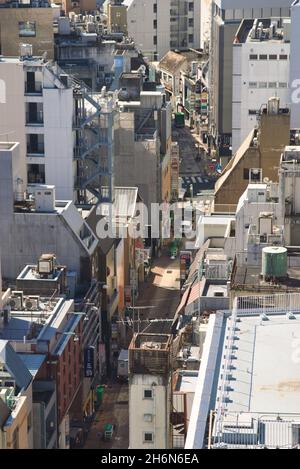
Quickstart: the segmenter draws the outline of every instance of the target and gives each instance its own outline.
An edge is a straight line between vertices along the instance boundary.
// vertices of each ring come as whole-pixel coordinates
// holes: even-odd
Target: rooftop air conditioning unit
[[[22,310],[23,306],[23,300],[22,296],[14,296],[14,295],[10,298],[10,302],[9,303],[12,310],[18,311]]]
[[[39,309],[39,296],[29,296],[25,301],[25,306],[26,310],[31,311],[38,311]]]

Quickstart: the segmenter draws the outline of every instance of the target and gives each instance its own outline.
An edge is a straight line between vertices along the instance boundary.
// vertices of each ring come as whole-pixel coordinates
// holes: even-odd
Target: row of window
[[[191,44],[195,43],[194,42],[194,36],[193,34],[189,34],[188,37],[188,42]],[[177,42],[175,43],[174,41],[170,41],[170,47],[173,48],[177,47],[178,46]],[[153,44],[156,45],[157,45],[157,36],[153,36]],[[181,45],[184,46],[184,44]],[[185,41],[186,43],[186,40]]]
[[[286,54],[280,54],[279,56],[276,54],[268,54],[270,55],[264,54],[259,54],[261,55],[255,54],[250,54],[249,56],[249,60],[288,60],[288,55]]]
[[[286,82],[256,82],[253,81],[249,82],[249,88],[253,89],[262,88],[260,89],[267,88],[288,88],[289,86],[290,85]]]

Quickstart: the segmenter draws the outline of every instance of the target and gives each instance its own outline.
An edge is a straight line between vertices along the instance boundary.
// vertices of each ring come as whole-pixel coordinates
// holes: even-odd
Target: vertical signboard
[[[90,347],[86,347],[84,351],[84,376],[87,378],[93,378],[94,376],[94,347],[88,346]]]

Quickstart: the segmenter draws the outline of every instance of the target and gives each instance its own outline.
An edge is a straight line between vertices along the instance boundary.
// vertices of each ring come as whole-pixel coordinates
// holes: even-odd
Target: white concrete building
[[[290,101],[289,79],[290,35],[291,19],[279,20],[243,20],[236,35],[233,45],[232,110],[232,150],[234,154],[257,123],[257,118],[262,106],[268,103],[269,98],[278,97],[283,108],[288,108]]]
[[[20,142],[20,153],[19,170],[15,177],[22,180],[24,189],[27,183],[55,184],[57,198],[64,200],[73,200],[74,194],[75,163],[73,159],[73,91],[58,68],[47,63],[42,59],[32,58],[29,45],[24,52],[24,57],[16,58],[1,58],[0,63],[0,78],[5,84],[3,95],[0,101],[0,130],[1,140]],[[16,188],[17,181],[15,178],[14,183]]]
[[[212,4],[213,9],[211,17],[210,44],[210,67],[209,71],[210,105],[210,130],[219,148],[219,152],[220,156],[231,156],[232,120],[232,75],[233,71],[232,64],[233,56],[232,44],[240,24],[243,19],[267,18],[286,18],[290,16],[290,10],[291,0],[252,0],[250,3],[249,0],[213,0]]]
[[[164,334],[152,334],[143,333],[135,335],[129,348],[129,449],[166,449],[171,447],[170,422],[172,383],[171,363],[170,359],[172,336]]]
[[[200,32],[201,0],[195,0],[188,1],[176,0],[124,0],[123,4],[127,6],[127,17],[128,35],[134,38],[137,47],[141,49],[146,56],[153,60],[159,60],[171,49],[175,49],[200,48]]]

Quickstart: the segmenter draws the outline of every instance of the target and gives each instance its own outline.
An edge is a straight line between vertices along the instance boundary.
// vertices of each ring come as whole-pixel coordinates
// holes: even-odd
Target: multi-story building
[[[33,420],[32,397],[32,376],[20,357],[7,340],[0,339],[0,449],[33,449]]]
[[[288,108],[290,104],[290,93],[289,84],[290,30],[291,22],[290,18],[281,20],[243,20],[238,30],[233,45],[233,71],[232,104],[232,149],[233,155],[251,131],[256,125],[256,121],[262,106],[266,104],[270,98],[275,96],[280,99],[281,107]]]
[[[74,200],[74,180],[76,173],[76,165],[73,159],[73,92],[72,87],[68,85],[66,76],[54,66],[40,58],[32,58],[32,47],[24,46],[19,58],[2,58],[0,65],[0,77],[5,85],[5,98],[0,105],[0,132],[2,136],[7,135],[8,140],[13,140],[20,143],[20,157],[22,164],[26,165],[26,175],[19,173],[18,178],[22,179],[25,188],[27,183],[52,184],[56,186],[57,197],[63,200]]]
[[[108,31],[113,33],[116,32],[120,32],[127,33],[127,6],[123,2],[123,0],[107,0],[106,10],[108,19]]]
[[[281,155],[285,146],[290,143],[290,111],[286,108],[281,108],[278,98],[273,98],[269,100],[268,104],[261,109],[257,128],[253,129],[225,168],[221,176],[216,183],[215,188],[215,201],[214,210],[220,212],[235,212],[239,199],[246,189],[250,180],[255,182],[255,178],[262,182],[264,178],[268,178],[274,182],[278,182],[278,171]],[[261,169],[262,173],[259,171],[252,175],[251,169]]]
[[[1,144],[0,148],[1,184],[0,210],[1,228],[3,232],[1,233],[2,271],[3,276],[9,279],[15,279],[23,269],[25,265],[34,263],[45,251],[55,253],[61,264],[68,266],[69,270],[76,272],[78,286],[88,288],[92,278],[97,278],[98,267],[97,260],[98,239],[86,221],[71,201],[55,202],[55,190],[54,186],[33,185],[31,189],[32,198],[24,197],[24,192],[20,192],[20,198],[16,200],[16,195],[13,190],[12,161],[18,157],[19,144]],[[92,212],[96,207],[90,209]]]
[[[170,420],[172,385],[172,367],[171,363],[172,341],[172,336],[164,334],[142,334],[135,334],[129,348],[129,445],[130,449],[166,449],[171,447]]]
[[[16,1],[8,0],[0,0],[0,54],[7,56],[18,56],[20,52],[20,44],[25,42],[32,45],[34,55],[40,56],[46,53],[48,59],[53,59],[54,55],[53,9],[51,7],[51,2],[47,0],[38,0],[34,2],[17,0]]]
[[[20,161],[27,166],[27,176],[23,172],[18,177],[25,187],[27,182],[31,184],[50,184],[56,187],[57,198],[64,200],[75,200],[80,203],[89,202],[93,196],[100,201],[113,199],[113,140],[115,102],[112,95],[108,96],[105,91],[93,95],[81,82],[73,79],[67,75],[55,64],[46,62],[41,58],[33,58],[31,46],[24,45],[20,58],[4,58],[0,64],[0,77],[3,94],[0,104],[1,115],[0,120],[0,133],[12,137],[20,143]],[[105,194],[99,188],[106,186]]]
[[[162,170],[170,169],[171,145],[171,103],[166,101],[164,88],[153,82],[144,81],[143,72],[122,73],[120,80],[120,91],[118,96],[119,116],[119,127],[115,133],[115,185],[131,187],[137,186],[141,197],[149,210],[152,203],[157,203],[161,201],[162,192],[161,188]],[[169,189],[164,188],[164,195],[167,200],[171,196],[170,177],[169,180]]]
[[[93,90],[100,90],[104,86],[113,90],[117,88],[119,77],[122,72],[131,72],[131,59],[140,56],[136,48],[134,42],[122,34],[105,34],[103,31],[103,24],[99,15],[88,15],[88,21],[84,20],[79,21],[78,16],[73,17],[60,17],[58,21],[58,31],[55,35],[55,57],[58,63],[66,73],[76,76],[76,78],[81,80]]]
[[[138,0],[124,0],[123,4],[127,6],[127,23],[128,35],[134,38],[136,45],[143,50],[144,54],[153,60],[159,60],[171,49],[175,49],[200,48],[200,0],[189,1],[175,0],[153,0],[145,2]]]
[[[233,63],[233,49],[232,45],[239,26],[242,19],[249,19],[262,18],[266,19],[274,17],[278,19],[290,17],[290,0],[265,0],[261,1],[257,0],[252,1],[250,7],[246,0],[241,1],[233,0],[214,0],[212,6],[212,19],[210,39],[210,64],[209,83],[210,97],[209,106],[210,110],[209,115],[209,124],[211,134],[219,150],[219,155],[231,155],[232,119],[232,85]]]

